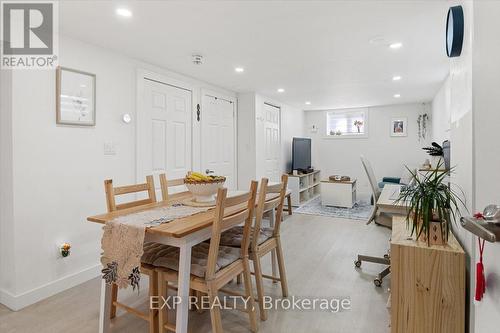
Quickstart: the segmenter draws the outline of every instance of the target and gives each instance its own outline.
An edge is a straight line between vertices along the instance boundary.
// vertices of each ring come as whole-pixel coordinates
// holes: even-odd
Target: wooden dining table
[[[189,309],[187,300],[189,296],[190,271],[191,267],[191,250],[193,246],[206,240],[211,237],[212,224],[214,220],[214,209],[208,211],[181,218],[156,226],[146,228],[145,238],[145,242],[155,242],[180,248],[179,267],[178,294],[181,298],[181,302],[176,309],[176,333],[187,333],[188,319]],[[117,218],[118,217],[180,203],[192,196],[188,191],[180,194],[170,196],[169,200],[134,207],[93,216],[86,218],[90,222],[104,224]],[[102,278],[101,285],[99,332],[109,332],[111,303],[111,285],[106,283]],[[239,212],[245,209],[247,205],[243,204],[226,210],[224,215],[229,216]],[[228,191],[228,197],[243,193],[242,191]],[[270,216],[270,226],[274,226],[274,209]],[[265,199],[272,200],[278,196],[274,194]],[[273,267],[273,274],[275,274],[275,267]]]

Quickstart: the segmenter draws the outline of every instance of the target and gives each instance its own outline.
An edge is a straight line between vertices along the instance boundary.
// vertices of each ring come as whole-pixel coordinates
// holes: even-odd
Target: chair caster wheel
[[[357,268],[361,267],[361,261],[360,260],[356,260],[354,263],[355,267]]]
[[[376,279],[375,278],[374,283],[376,287],[381,287],[382,283],[382,280],[380,279]]]

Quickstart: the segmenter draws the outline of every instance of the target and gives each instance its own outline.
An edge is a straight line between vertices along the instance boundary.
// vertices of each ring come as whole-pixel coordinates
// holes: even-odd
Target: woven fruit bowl
[[[193,194],[195,202],[204,203],[211,202],[215,201],[215,195],[219,188],[223,187],[226,180],[226,177],[206,176],[206,177],[211,179],[203,179],[199,180],[186,177],[184,180],[184,182],[188,190]]]

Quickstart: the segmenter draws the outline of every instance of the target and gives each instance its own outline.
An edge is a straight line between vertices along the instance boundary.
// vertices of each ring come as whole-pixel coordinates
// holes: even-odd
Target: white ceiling
[[[322,109],[431,101],[449,71],[444,47],[447,1],[400,1],[143,1],[65,1],[60,4],[60,30],[62,34],[115,50],[119,52],[238,92],[255,91],[303,109]],[[118,17],[115,13],[117,7],[127,7],[134,13],[131,18]],[[204,65],[198,66],[191,63],[191,56],[194,52],[204,55]],[[393,51],[386,44],[391,42],[403,42],[403,48]],[[235,66],[245,67],[245,73],[234,73]],[[393,83],[392,75],[402,75],[402,80]],[[275,91],[279,86],[287,90],[280,94]],[[372,43],[373,39],[383,39],[382,43]],[[397,93],[402,95],[398,100],[392,96]],[[310,106],[303,105],[305,101],[312,101]]]

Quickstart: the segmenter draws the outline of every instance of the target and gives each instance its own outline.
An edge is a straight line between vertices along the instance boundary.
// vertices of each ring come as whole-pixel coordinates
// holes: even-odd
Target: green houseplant
[[[467,209],[465,205],[463,191],[458,192],[454,190],[444,182],[447,173],[438,171],[443,163],[438,163],[437,168],[427,174],[419,176],[414,172],[408,169],[412,176],[412,180],[409,185],[402,189],[397,202],[407,205],[407,217],[406,215],[407,228],[411,230],[411,237],[415,234],[417,240],[425,240],[429,246],[432,244],[443,244],[447,243],[450,230],[450,223],[452,219],[456,223],[456,218],[461,216],[460,209],[460,205]]]

